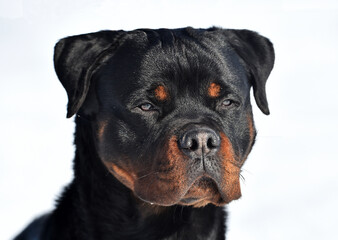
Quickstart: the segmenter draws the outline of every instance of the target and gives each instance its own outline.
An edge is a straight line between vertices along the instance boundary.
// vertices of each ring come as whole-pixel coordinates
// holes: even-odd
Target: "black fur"
[[[253,86],[256,103],[265,114],[270,114],[265,91],[266,81],[273,67],[274,59],[273,47],[269,40],[249,30],[231,30],[215,28],[205,29],[184,28],[180,29],[142,29],[128,32],[122,31],[104,31],[65,38],[56,45],[54,59],[56,72],[68,95],[68,118],[76,114],[74,179],[64,191],[53,212],[38,219],[29,226],[15,240],[36,240],[70,239],[74,240],[139,239],[155,240],[194,239],[225,239],[226,214],[222,206],[241,196],[238,181],[239,171],[254,144],[255,132],[250,101],[250,86]],[[201,136],[211,133],[220,139],[220,145],[208,143],[209,155],[199,146],[202,152],[199,156],[195,148],[184,149],[180,139],[192,130],[199,132],[191,138],[202,146]],[[212,84],[216,85],[216,90],[211,88]]]

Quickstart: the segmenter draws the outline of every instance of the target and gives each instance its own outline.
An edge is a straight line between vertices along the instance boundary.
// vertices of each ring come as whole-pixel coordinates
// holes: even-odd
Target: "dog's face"
[[[199,207],[209,203],[222,205],[240,197],[240,170],[254,143],[255,135],[250,99],[250,88],[253,84],[256,102],[265,114],[269,112],[265,95],[265,82],[272,68],[274,59],[272,45],[268,40],[253,32],[217,29],[199,30],[189,28],[173,30],[138,30],[130,32],[102,32],[72,37],[60,41],[56,47],[55,58],[56,71],[69,96],[68,117],[79,111],[80,115],[90,116],[93,128],[93,135],[98,155],[107,169],[139,198],[147,202],[165,206],[177,204]]]

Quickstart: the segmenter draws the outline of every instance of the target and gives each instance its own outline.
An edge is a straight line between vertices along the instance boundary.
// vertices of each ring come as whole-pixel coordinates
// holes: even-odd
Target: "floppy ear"
[[[274,65],[274,61],[275,57],[273,46],[271,42],[266,38],[258,34],[258,33],[247,30],[225,30],[227,34],[230,44],[245,63],[248,70],[249,76],[251,82],[253,87],[255,100],[257,104],[260,109],[264,114],[269,115],[269,109],[266,95],[266,91],[265,87],[267,79]]]
[[[92,33],[68,37],[60,40],[56,45],[54,49],[54,65],[57,76],[67,92],[68,97],[67,118],[71,117],[79,110],[85,99],[89,89],[92,76],[106,58],[112,54],[118,47],[120,45],[121,39],[124,36],[123,31],[102,31],[100,32]]]

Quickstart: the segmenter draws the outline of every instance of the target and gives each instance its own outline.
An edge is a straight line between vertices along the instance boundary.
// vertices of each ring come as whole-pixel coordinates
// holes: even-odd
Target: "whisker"
[[[153,174],[157,174],[160,172],[158,171],[153,171],[155,172],[151,172],[137,178],[138,180],[146,177]]]
[[[246,180],[244,176],[240,173],[240,178],[244,183],[245,181]]]

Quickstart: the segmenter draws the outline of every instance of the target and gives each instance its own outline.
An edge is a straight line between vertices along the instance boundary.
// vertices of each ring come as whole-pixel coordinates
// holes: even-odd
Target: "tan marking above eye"
[[[162,85],[158,86],[155,90],[155,96],[158,100],[163,101],[167,100],[169,97],[169,95],[166,88],[163,86]]]
[[[221,88],[221,86],[220,85],[215,83],[211,83],[208,89],[208,93],[209,97],[215,98],[220,96]]]

